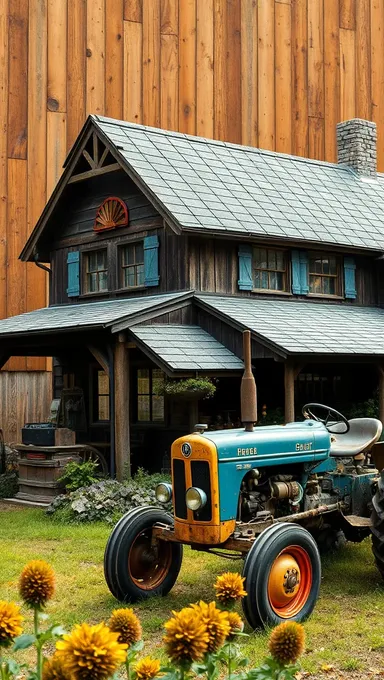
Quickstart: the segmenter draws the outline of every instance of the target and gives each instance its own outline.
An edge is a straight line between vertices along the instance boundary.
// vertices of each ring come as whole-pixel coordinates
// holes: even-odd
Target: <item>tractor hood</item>
[[[327,459],[330,447],[330,435],[323,424],[312,420],[307,421],[290,423],[284,426],[276,425],[272,426],[256,427],[253,432],[247,432],[243,429],[235,429],[214,431],[204,433],[203,437],[210,441],[216,446],[219,462],[230,462],[245,463],[257,460],[258,465],[267,465],[279,463],[312,462]]]

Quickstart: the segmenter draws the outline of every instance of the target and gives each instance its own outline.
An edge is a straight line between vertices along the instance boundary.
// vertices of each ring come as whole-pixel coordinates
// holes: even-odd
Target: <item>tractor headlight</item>
[[[163,503],[167,503],[171,500],[172,496],[172,485],[167,483],[161,483],[156,486],[155,491],[155,495],[158,502]]]
[[[190,487],[186,492],[186,504],[189,509],[193,511],[196,511],[204,507],[207,501],[207,497],[205,492],[203,490],[196,487]]]

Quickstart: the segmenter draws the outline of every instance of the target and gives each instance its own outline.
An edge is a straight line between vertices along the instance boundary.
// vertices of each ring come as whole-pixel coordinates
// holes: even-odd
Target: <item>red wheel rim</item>
[[[280,553],[274,561],[271,567],[268,578],[268,596],[270,604],[273,610],[280,618],[285,619],[293,618],[299,614],[307,601],[311,591],[313,578],[311,560],[306,550],[299,546],[289,546]]]
[[[172,545],[164,541],[158,541],[156,546],[152,545],[152,533],[150,529],[146,529],[137,535],[131,547],[128,558],[128,569],[130,577],[135,585],[139,588],[146,591],[155,589],[163,582],[170,569],[172,558]]]

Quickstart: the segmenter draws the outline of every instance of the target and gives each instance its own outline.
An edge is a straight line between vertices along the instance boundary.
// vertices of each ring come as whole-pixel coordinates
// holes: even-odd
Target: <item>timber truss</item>
[[[89,138],[74,172],[67,183],[73,183],[118,170],[122,167],[116,162],[109,150],[99,138],[94,130]],[[76,172],[77,168],[80,171]]]

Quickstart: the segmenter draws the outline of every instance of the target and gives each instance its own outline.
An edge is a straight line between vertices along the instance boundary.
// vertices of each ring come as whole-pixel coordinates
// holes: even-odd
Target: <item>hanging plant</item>
[[[190,399],[207,399],[213,397],[216,391],[216,386],[210,378],[189,378],[182,380],[169,380],[164,382],[158,387],[156,391],[158,395],[176,396],[181,398]]]

